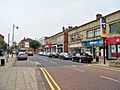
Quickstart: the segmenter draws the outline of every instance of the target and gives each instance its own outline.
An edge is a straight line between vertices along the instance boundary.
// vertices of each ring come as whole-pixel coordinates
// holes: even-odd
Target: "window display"
[[[120,45],[118,45],[118,53],[120,53]]]
[[[116,53],[116,49],[115,45],[111,45],[112,53]]]

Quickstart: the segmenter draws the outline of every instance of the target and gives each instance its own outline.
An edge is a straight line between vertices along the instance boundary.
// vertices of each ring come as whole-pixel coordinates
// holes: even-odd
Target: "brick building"
[[[107,15],[103,16],[101,14],[97,14],[96,17],[96,19],[87,23],[72,29],[68,31],[68,39],[69,43],[68,48],[69,48],[69,52],[71,52],[75,51],[81,53],[81,52],[85,52],[91,54],[95,57],[95,56],[99,56],[103,57],[103,50],[104,48],[103,43],[104,39],[100,36],[102,35],[101,32],[102,32],[101,30],[100,21],[101,17],[105,17],[106,19],[106,32],[105,30],[106,37],[105,41],[106,47],[105,45],[106,49],[106,54],[105,52],[107,59],[115,59],[116,57],[119,58],[120,56],[120,34],[118,33],[116,33],[116,24],[117,22],[120,27],[120,10],[117,11]]]
[[[67,28],[66,30],[63,26],[63,31],[56,34],[52,36],[46,38],[44,42],[45,42],[45,44],[43,48],[44,50],[42,51],[49,52],[60,52],[58,53],[63,52],[68,52],[68,35]]]
[[[19,42],[18,45],[18,49],[28,50],[32,50],[32,48],[30,48],[29,43],[30,42],[33,40],[29,38],[26,39],[24,36],[24,39]]]

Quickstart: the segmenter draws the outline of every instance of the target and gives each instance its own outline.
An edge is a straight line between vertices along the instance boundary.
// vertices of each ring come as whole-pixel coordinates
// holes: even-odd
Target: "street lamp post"
[[[105,59],[106,55],[105,57],[105,50],[106,46],[105,42],[105,38],[103,36],[103,45],[104,49],[103,50],[104,60],[104,64],[106,64]]]
[[[9,52],[10,54],[9,47],[10,37],[10,33],[8,33],[8,48],[7,46],[8,52],[8,59],[9,57]]]
[[[14,41],[14,32],[15,28],[18,29],[18,26],[15,26],[13,23],[13,29],[12,40],[12,56],[13,58],[13,53]]]

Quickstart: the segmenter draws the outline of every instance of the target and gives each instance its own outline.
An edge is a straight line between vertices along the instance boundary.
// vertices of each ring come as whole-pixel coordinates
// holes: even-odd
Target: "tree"
[[[118,23],[116,23],[116,33],[120,34],[120,22]]]
[[[4,42],[6,41],[0,40],[0,49],[5,50],[7,49],[7,43]]]
[[[37,41],[36,40],[32,40],[29,44],[30,47],[34,49],[35,52],[37,48],[38,49],[41,44]]]

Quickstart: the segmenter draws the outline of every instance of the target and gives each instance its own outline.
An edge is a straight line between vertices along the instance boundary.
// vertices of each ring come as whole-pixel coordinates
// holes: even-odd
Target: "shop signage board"
[[[106,44],[115,44],[120,43],[120,37],[112,37],[110,38],[106,38],[105,40]]]
[[[97,40],[95,40],[84,42],[81,44],[86,47],[88,46],[99,45],[103,45],[103,40],[101,39]]]

